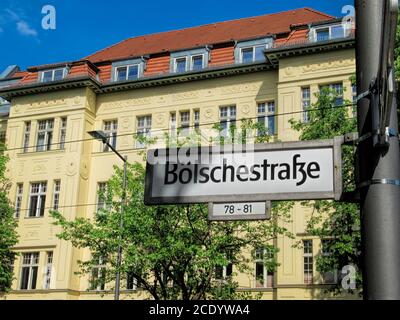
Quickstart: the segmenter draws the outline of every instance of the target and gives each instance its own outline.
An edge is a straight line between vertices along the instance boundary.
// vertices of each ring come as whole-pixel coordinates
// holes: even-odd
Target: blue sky
[[[0,72],[9,65],[16,64],[22,68],[56,62],[78,60],[96,51],[130,37],[135,36],[183,28],[215,22],[259,15],[304,7],[310,7],[337,16],[342,16],[342,8],[346,5],[353,5],[353,0],[250,0],[243,2],[228,0],[202,0],[199,7],[194,1],[172,0],[133,1],[121,0],[0,0]],[[56,30],[43,30],[42,25],[42,20],[44,16],[41,12],[44,5],[53,5],[56,10]]]

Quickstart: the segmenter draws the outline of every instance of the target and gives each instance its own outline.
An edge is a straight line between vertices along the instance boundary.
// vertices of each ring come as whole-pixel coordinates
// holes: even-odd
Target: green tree
[[[124,227],[122,232],[123,260],[120,272],[125,281],[128,274],[135,278],[139,287],[145,291],[154,299],[184,299],[182,300],[249,298],[250,294],[237,292],[238,285],[233,275],[223,279],[218,279],[217,274],[225,267],[232,263],[237,271],[252,274],[252,255],[246,255],[246,251],[254,254],[256,248],[265,248],[272,254],[265,257],[266,266],[272,271],[278,266],[275,258],[277,250],[273,242],[280,235],[294,237],[284,226],[290,219],[290,204],[276,203],[273,208],[271,221],[262,222],[208,222],[208,211],[206,205],[145,206],[143,202],[145,169],[141,163],[128,164],[127,204],[123,213]],[[119,234],[120,202],[112,201],[121,197],[122,170],[115,166],[115,175],[109,180],[107,191],[100,195],[107,203],[107,209],[96,212],[93,219],[78,219],[69,222],[59,213],[53,211],[52,216],[56,219],[55,223],[63,227],[59,237],[72,243],[75,247],[91,249],[92,257],[89,261],[80,261],[82,274],[91,274],[93,267],[99,264],[99,257],[106,265],[102,274],[91,278],[91,284],[95,287],[101,284],[113,285],[116,269],[116,256]],[[190,139],[183,137],[184,142],[191,140],[197,144],[201,138]],[[166,137],[167,142],[171,142],[171,137]]]
[[[310,235],[317,236],[325,240],[325,251],[330,254],[325,255],[319,254],[316,260],[317,270],[322,274],[328,272],[337,271],[340,279],[341,271],[344,266],[351,265],[357,268],[356,285],[359,290],[361,285],[361,272],[360,255],[361,251],[360,218],[359,208],[357,204],[333,201],[309,201],[302,204],[312,208],[312,215],[307,225],[307,231]],[[356,131],[356,120],[351,109],[352,103],[344,100],[344,105],[337,106],[338,92],[328,88],[322,88],[321,92],[317,94],[317,102],[311,106],[308,112],[309,116],[309,122],[291,120],[292,128],[300,133],[300,140],[309,140],[328,139]],[[344,192],[350,192],[355,190],[354,175],[354,148],[350,146],[343,146],[342,152],[343,162],[343,174]],[[330,289],[338,294],[343,292],[340,280]]]
[[[4,154],[5,150],[4,144],[0,142],[0,294],[8,291],[11,286],[13,278],[13,273],[12,266],[15,255],[11,248],[17,244],[18,238],[16,231],[17,224],[13,216],[13,211],[8,198],[8,192],[10,185],[5,176],[7,160],[8,160],[7,156]]]

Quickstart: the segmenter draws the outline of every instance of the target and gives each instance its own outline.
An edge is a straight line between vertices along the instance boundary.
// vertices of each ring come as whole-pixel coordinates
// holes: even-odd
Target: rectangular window
[[[242,63],[249,63],[253,62],[254,50],[254,48],[252,47],[250,48],[248,48],[242,49],[241,53],[241,59]]]
[[[275,104],[274,100],[266,103],[259,103],[258,106],[258,123],[259,123],[265,128],[265,132],[269,135],[274,135],[276,134],[275,123]],[[258,131],[258,136],[263,135],[264,132],[263,132]]]
[[[185,72],[187,67],[187,58],[185,57],[183,58],[176,58],[175,61],[175,66],[174,71],[178,73]]]
[[[200,111],[198,110],[194,110],[194,126],[195,130],[198,130],[200,126]]]
[[[47,290],[51,289],[51,278],[52,272],[53,256],[53,252],[47,252],[47,256],[46,258],[47,260],[45,270],[44,289]]]
[[[128,66],[124,66],[118,67],[115,69],[116,75],[115,73],[115,78],[118,82],[119,81],[136,80],[139,76],[139,65],[130,65]]]
[[[97,188],[97,211],[104,210],[106,209],[107,187],[107,183],[105,182],[99,182]]]
[[[264,52],[266,48],[266,45],[259,45],[261,46],[256,46],[244,48],[241,49],[241,54],[240,61],[243,63],[250,63],[260,61],[264,61],[265,57]]]
[[[118,120],[112,120],[110,121],[105,121],[103,125],[104,132],[108,138],[108,141],[110,145],[114,148],[116,148],[117,142]],[[107,144],[103,144],[103,152],[107,152],[111,151],[108,145]]]
[[[301,90],[302,97],[301,98],[302,107],[303,113],[303,121],[304,123],[308,123],[310,121],[308,109],[310,108],[311,104],[311,94],[310,87],[303,87]]]
[[[337,39],[344,38],[345,36],[344,29],[342,25],[331,26],[331,39]]]
[[[328,257],[332,255],[332,252],[331,247],[333,243],[332,240],[324,239],[321,242],[321,253],[323,257]],[[326,272],[322,275],[323,283],[326,284],[333,284],[337,282],[337,273],[336,269],[331,271]]]
[[[53,136],[54,120],[43,120],[38,122],[38,131],[37,142],[36,151],[39,152],[52,150],[51,149],[52,140]]]
[[[137,135],[138,139],[137,142],[137,148],[145,148],[146,144],[146,142],[144,141],[140,141],[140,139],[149,138],[151,137],[152,117],[150,116],[144,116],[142,117],[138,117],[137,124]]]
[[[228,278],[232,276],[233,270],[233,263],[229,260],[231,260],[231,256],[228,252],[227,256],[228,264],[224,266],[216,266],[215,271],[215,278],[218,280],[223,280]]]
[[[190,111],[183,111],[185,112],[180,112],[180,130],[181,136],[188,136],[190,131]]]
[[[329,28],[325,28],[327,29],[321,29],[316,31],[316,37],[317,41],[325,41],[329,40],[330,36],[329,35]]]
[[[176,113],[174,112],[170,114],[170,134],[173,138],[174,137],[176,136],[177,126],[177,122]]]
[[[61,182],[60,180],[55,180],[54,182],[53,199],[53,210],[55,210],[55,211],[59,209],[60,194]]]
[[[269,270],[265,263],[265,259],[272,259],[274,255],[265,248],[258,248],[255,252],[255,287],[258,288],[273,288],[274,273]]]
[[[46,200],[47,182],[40,182],[38,183],[32,183],[30,192],[29,201],[28,217],[43,217],[44,215]]]
[[[58,81],[62,80],[65,77],[66,71],[65,67],[60,69],[58,69],[43,71],[42,73],[41,82],[47,82]]]
[[[313,241],[311,240],[304,240],[303,243],[303,258],[304,278],[304,283],[307,284],[312,284],[313,282]]]
[[[23,190],[23,185],[22,183],[18,183],[16,187],[16,193],[15,210],[15,218],[19,218],[20,216],[22,204]]]
[[[65,148],[66,134],[67,122],[67,118],[61,118],[60,128],[59,145],[60,150],[64,150]]]
[[[25,153],[27,153],[29,150],[30,130],[31,132],[31,122],[29,121],[30,122],[25,122],[24,134],[23,151]]]
[[[94,266],[92,270],[91,285],[90,289],[93,290],[99,291],[103,291],[105,290],[106,272],[106,266],[105,259],[101,257],[101,258],[98,259],[98,264]]]
[[[203,62],[204,56],[202,55],[198,55],[196,56],[192,56],[191,59],[191,70],[197,71],[203,69]]]
[[[334,101],[335,106],[342,106],[344,101],[343,98],[343,84],[341,83],[336,83],[334,84],[324,85],[320,87],[320,91],[321,91],[326,88],[328,88],[333,91],[336,95],[335,102]]]
[[[129,290],[136,290],[137,288],[137,280],[133,275],[133,274],[128,272],[127,274],[127,278],[126,289]]]
[[[35,253],[27,253],[23,254],[22,259],[21,273],[20,288],[22,290],[32,290],[36,289],[38,272],[39,257],[39,253],[37,252]]]
[[[222,136],[226,137],[230,136],[231,132],[231,130],[233,130],[236,125],[236,106],[230,106],[228,107],[221,107],[220,110],[220,124],[222,131]]]

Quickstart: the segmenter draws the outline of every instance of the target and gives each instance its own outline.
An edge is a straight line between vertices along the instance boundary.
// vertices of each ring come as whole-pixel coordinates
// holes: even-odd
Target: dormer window
[[[314,41],[318,42],[322,41],[326,41],[345,38],[348,34],[348,29],[346,24],[338,24],[334,25],[324,26],[319,26],[312,29],[310,33],[310,38]]]
[[[140,58],[138,59],[133,59],[131,60],[114,62],[112,65],[112,82],[130,81],[135,80],[139,78],[143,75],[144,67],[144,60]]]
[[[208,66],[209,56],[209,51],[205,48],[200,49],[196,49],[187,51],[171,53],[171,72],[176,73],[181,73],[189,71],[198,71],[203,69]]]
[[[128,66],[124,66],[115,68],[116,75],[115,76],[116,81],[121,81],[134,80],[138,78],[139,76],[139,65],[130,65]]]
[[[235,59],[236,63],[248,63],[261,62],[265,61],[264,51],[268,48],[272,46],[273,41],[272,38],[261,39],[257,40],[241,42],[237,44],[235,51]]]
[[[48,82],[59,81],[65,78],[65,77],[67,73],[67,68],[61,68],[57,69],[47,70],[41,72],[40,74],[40,78],[41,82]]]

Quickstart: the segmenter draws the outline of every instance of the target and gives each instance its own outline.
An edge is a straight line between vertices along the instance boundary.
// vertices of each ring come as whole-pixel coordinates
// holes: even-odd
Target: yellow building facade
[[[48,211],[55,207],[68,219],[80,217],[92,218],[98,204],[98,189],[100,184],[108,180],[113,173],[113,165],[122,166],[121,161],[111,152],[103,152],[103,145],[89,136],[87,131],[108,129],[117,133],[116,148],[122,155],[127,155],[129,162],[140,161],[142,157],[133,134],[147,126],[154,132],[169,132],[171,128],[171,115],[175,114],[177,127],[181,125],[181,114],[189,112],[190,128],[198,123],[203,128],[211,128],[221,120],[221,107],[235,107],[236,119],[257,119],[259,104],[274,102],[276,139],[283,141],[296,141],[299,135],[290,128],[289,119],[303,119],[303,105],[314,102],[321,86],[342,84],[343,90],[343,99],[353,101],[353,91],[349,77],[355,73],[355,61],[354,38],[332,45],[305,51],[303,46],[265,51],[269,60],[278,59],[278,64],[266,67],[267,63],[244,69],[238,64],[230,74],[220,72],[209,77],[159,84],[155,83],[148,86],[101,92],[93,85],[59,88],[45,92],[23,93],[14,96],[6,95],[12,106],[6,121],[1,122],[0,126],[4,127],[6,122],[6,140],[10,160],[8,174],[11,181],[10,199],[17,208],[19,243],[13,249],[19,254],[14,263],[15,278],[11,290],[3,299],[113,299],[113,292],[98,290],[89,290],[89,278],[77,275],[79,260],[89,259],[90,251],[74,248],[71,243],[58,239],[59,227],[53,225]],[[238,274],[239,290],[262,294],[262,299],[318,299],[330,297],[323,292],[326,287],[316,269],[315,259],[321,252],[321,240],[306,235],[306,224],[312,212],[296,204],[291,213],[293,222],[287,226],[297,239],[280,237],[274,242],[279,249],[278,258],[279,266],[270,283],[261,286],[256,284],[255,275]],[[149,297],[141,289],[126,290],[122,282],[121,299],[143,299]],[[43,144],[47,143],[46,132],[52,132],[51,150],[38,150],[39,135],[44,135]],[[307,243],[308,249],[292,247],[297,241],[313,240]],[[44,201],[38,210],[32,208],[31,196],[36,196],[37,202]],[[305,257],[313,271],[305,274]],[[37,272],[34,288],[31,283]]]

